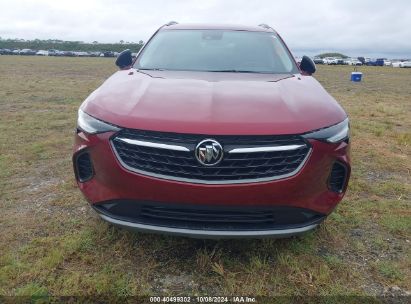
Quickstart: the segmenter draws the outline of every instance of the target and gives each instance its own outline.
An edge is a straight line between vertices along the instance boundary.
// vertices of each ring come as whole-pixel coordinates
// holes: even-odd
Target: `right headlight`
[[[118,127],[97,119],[89,115],[80,109],[79,108],[78,115],[77,127],[85,132],[90,134],[94,134],[106,132],[111,132],[109,131],[115,132],[121,130]]]
[[[349,119],[347,118],[343,121],[335,125],[322,129],[309,133],[303,135],[304,138],[310,139],[314,139],[331,143],[336,143],[340,142],[349,138]]]

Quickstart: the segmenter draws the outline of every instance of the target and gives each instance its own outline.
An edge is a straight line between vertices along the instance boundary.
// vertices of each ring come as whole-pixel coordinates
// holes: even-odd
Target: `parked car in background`
[[[56,56],[56,52],[59,52],[57,50],[53,49],[49,49],[48,52],[49,56]]]
[[[20,50],[19,54],[22,55],[35,55],[36,53],[36,51],[29,49],[24,49]]]
[[[338,65],[344,65],[344,59],[342,58],[336,58],[337,64]]]
[[[395,68],[397,68],[401,67],[402,62],[399,60],[394,60],[391,62],[391,66]]]
[[[89,56],[92,57],[99,57],[101,53],[102,52],[98,52],[94,51],[95,52],[89,52]]]
[[[367,65],[367,63],[369,63],[371,59],[368,57],[357,57],[357,58],[363,65]]]
[[[84,51],[75,51],[77,52],[73,52],[75,56],[80,57],[85,57],[89,56],[89,53]]]
[[[384,66],[385,58],[377,58],[375,62],[375,66]]]
[[[345,65],[349,65],[349,64],[351,60],[352,59],[348,57],[343,59],[343,64]]]
[[[375,66],[376,64],[376,60],[375,58],[371,58],[367,61],[366,61],[365,65],[370,66]]]
[[[356,66],[361,66],[362,64],[363,63],[359,60],[355,58],[350,58],[347,60],[347,64],[349,65]]]
[[[323,63],[329,65],[337,65],[338,61],[336,58],[332,57],[327,57],[323,58]]]
[[[313,60],[315,64],[324,64],[324,62],[322,58],[318,57],[314,57]]]
[[[67,56],[67,54],[71,54],[65,51],[62,51],[58,50],[57,52],[56,50],[56,56]]]
[[[114,52],[110,51],[105,51],[103,54],[104,57],[115,57],[115,56]]]
[[[36,55],[41,56],[48,56],[49,55],[48,51],[44,50],[40,50],[36,52]]]
[[[402,62],[400,67],[405,68],[411,68],[411,61],[407,60],[408,61],[404,61]]]
[[[386,59],[384,59],[384,66],[391,66],[392,64],[392,62],[390,60]]]
[[[73,57],[75,57],[76,56],[74,52],[72,51],[62,51],[62,56]]]
[[[382,58],[379,58],[375,59],[371,59],[368,61],[366,63],[367,66],[384,66],[384,59]]]
[[[25,48],[27,49],[10,49],[2,48],[0,51],[0,55],[25,55],[48,56],[56,56],[79,57],[117,57],[120,53],[113,51],[106,51],[102,52],[98,51],[69,51],[53,49],[43,50],[36,50]],[[132,53],[132,56],[136,57],[138,53]]]
[[[11,55],[12,54],[12,50],[8,49],[0,49],[0,54],[5,55]]]

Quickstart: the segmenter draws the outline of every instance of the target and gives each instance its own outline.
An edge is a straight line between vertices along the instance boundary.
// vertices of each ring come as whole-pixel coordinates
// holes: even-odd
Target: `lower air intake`
[[[347,171],[346,166],[338,162],[335,162],[332,168],[330,176],[328,182],[329,189],[334,192],[340,193],[343,191],[345,184],[347,175]]]
[[[92,178],[94,173],[91,159],[89,153],[85,152],[82,152],[76,156],[75,159],[75,167],[77,179],[81,182],[84,182],[89,180]]]

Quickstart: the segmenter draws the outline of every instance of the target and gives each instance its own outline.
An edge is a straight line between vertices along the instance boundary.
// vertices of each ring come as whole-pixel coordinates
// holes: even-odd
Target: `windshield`
[[[219,72],[283,73],[298,73],[297,67],[283,44],[275,33],[223,30],[166,30],[158,32],[144,49],[134,65],[135,69],[160,70],[198,71]]]

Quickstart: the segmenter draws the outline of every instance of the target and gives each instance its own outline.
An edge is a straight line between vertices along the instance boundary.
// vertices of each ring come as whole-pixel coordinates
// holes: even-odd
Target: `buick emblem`
[[[195,153],[196,159],[203,165],[208,166],[212,166],[216,165],[222,160],[223,156],[223,149],[221,145],[216,141],[212,139],[206,139],[202,141],[196,146]]]

